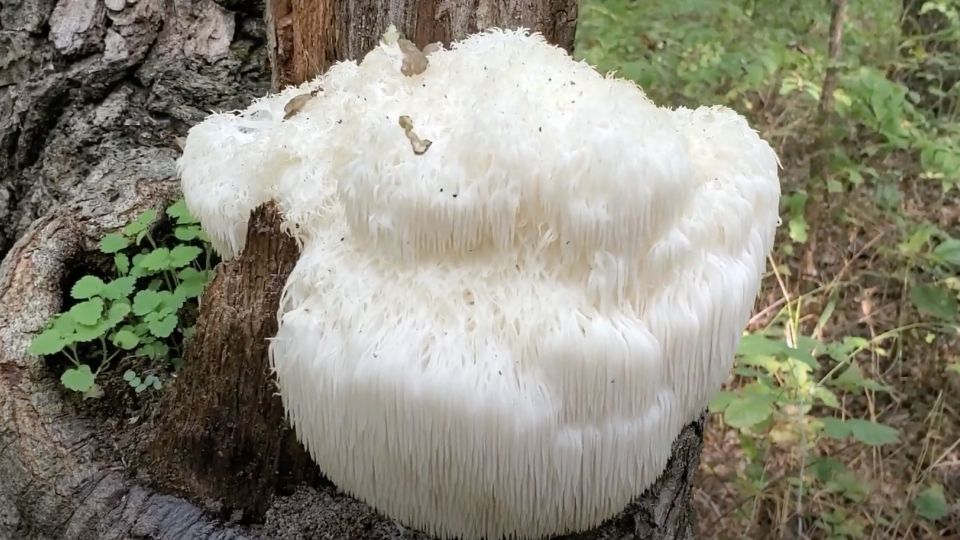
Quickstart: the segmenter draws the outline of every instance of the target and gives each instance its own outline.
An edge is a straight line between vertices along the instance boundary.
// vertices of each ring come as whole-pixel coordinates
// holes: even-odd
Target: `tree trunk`
[[[490,26],[530,26],[569,50],[574,42],[575,0],[447,3],[424,0],[276,0],[268,4],[263,26],[258,2],[194,0],[83,1],[77,0],[0,1],[0,46],[0,80],[0,253],[22,234],[0,267],[0,479],[0,538],[247,538],[428,539],[426,535],[410,531],[315,478],[317,470],[292,439],[269,376],[265,341],[275,333],[278,294],[297,255],[296,245],[280,232],[278,214],[267,206],[254,213],[244,254],[220,268],[202,303],[201,319],[179,382],[169,387],[149,458],[152,480],[206,506],[203,510],[183,498],[161,494],[138,484],[96,431],[104,429],[78,417],[74,400],[64,400],[55,377],[25,351],[30,338],[60,306],[71,267],[92,257],[97,239],[147,207],[160,208],[175,196],[173,139],[212,110],[241,107],[266,91],[268,76],[262,59],[274,58],[273,85],[301,82],[341,59],[359,57],[373,46],[390,21],[420,46],[433,41],[446,42]],[[693,532],[690,496],[702,444],[702,418],[682,431],[663,477],[623,512],[597,529],[564,538],[690,538]]]

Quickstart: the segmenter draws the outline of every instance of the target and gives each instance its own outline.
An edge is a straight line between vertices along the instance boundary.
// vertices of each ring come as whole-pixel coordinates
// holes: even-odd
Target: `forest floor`
[[[850,2],[678,0],[662,4],[615,0],[588,0],[581,4],[576,53],[592,65],[635,81],[655,103],[667,107],[725,105],[742,114],[780,156],[783,224],[730,380],[713,402],[695,499],[702,538],[960,538],[960,191],[960,6],[955,2],[872,0]]]
[[[901,283],[888,277],[904,273],[903,261],[883,251],[900,237],[895,225],[882,215],[869,215],[868,195],[853,193],[844,205],[862,210],[861,220],[848,224],[831,223],[835,230],[824,233],[830,243],[817,255],[816,266],[820,279],[809,276],[786,282],[786,293],[772,273],[765,281],[755,313],[769,315],[753,320],[749,331],[761,331],[772,317],[769,307],[783,304],[802,295],[800,291],[826,288],[832,280],[839,283],[831,319],[820,328],[822,340],[855,336],[877,341],[878,347],[859,353],[864,375],[889,391],[846,395],[841,407],[851,416],[882,417],[902,434],[895,445],[881,448],[833,441],[808,441],[808,448],[797,448],[799,441],[790,437],[768,449],[766,456],[759,456],[738,429],[726,426],[719,415],[710,415],[695,501],[701,538],[830,538],[821,518],[840,509],[849,526],[840,537],[901,538],[960,538],[960,514],[936,527],[903,512],[931,480],[944,487],[945,493],[960,494],[960,374],[944,370],[958,359],[958,337],[905,330],[890,333],[888,329],[901,329],[918,320]],[[903,205],[914,218],[957,230],[960,200],[956,192],[945,200],[931,190],[916,189]],[[839,458],[857,476],[801,486],[805,463],[824,456]],[[812,326],[830,295],[821,293],[806,297],[807,326]],[[801,276],[802,259],[777,251],[772,259],[790,268],[790,275]],[[747,488],[742,479],[762,460],[763,480]],[[731,386],[746,384],[742,378],[733,377]]]

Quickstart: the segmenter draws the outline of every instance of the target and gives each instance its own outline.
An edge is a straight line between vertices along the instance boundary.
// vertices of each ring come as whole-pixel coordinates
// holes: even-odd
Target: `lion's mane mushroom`
[[[536,537],[590,528],[621,510],[657,479],[683,426],[697,417],[728,374],[741,331],[749,315],[778,219],[779,182],[776,156],[738,114],[722,108],[668,110],[656,106],[632,83],[606,77],[525,31],[488,31],[432,53],[422,73],[402,73],[405,54],[394,31],[359,64],[342,62],[317,80],[257,101],[244,111],[214,115],[191,130],[180,165],[186,200],[225,258],[240,252],[250,210],[270,199],[281,205],[286,226],[302,245],[302,254],[287,283],[271,353],[284,406],[299,437],[324,472],[337,486],[409,525],[445,537]],[[315,93],[289,116],[290,100]],[[433,142],[419,153],[411,133],[419,140]]]

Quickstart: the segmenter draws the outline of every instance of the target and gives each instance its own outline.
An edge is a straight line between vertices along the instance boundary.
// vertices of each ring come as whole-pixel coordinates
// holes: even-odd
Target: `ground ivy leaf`
[[[99,320],[96,324],[88,326],[86,325],[77,325],[71,337],[75,342],[86,342],[101,337],[113,326],[107,320]]]
[[[104,303],[103,299],[99,298],[94,298],[84,302],[78,303],[69,310],[71,317],[77,322],[82,325],[91,326],[96,325],[103,313]]]
[[[121,231],[128,236],[135,236],[147,230],[152,223],[157,219],[157,211],[153,209],[148,209],[137,217],[134,221],[125,226]]]
[[[130,312],[132,308],[127,301],[123,300],[123,301],[114,302],[109,308],[107,313],[106,322],[109,327],[117,326]]]
[[[51,328],[34,337],[29,346],[28,353],[36,355],[48,355],[56,353],[62,350],[67,343],[60,331],[54,328]]]
[[[191,215],[186,206],[184,199],[180,199],[166,209],[166,214],[173,219],[179,224],[191,224],[199,222],[195,217]]]
[[[158,292],[149,290],[141,290],[135,294],[133,304],[133,313],[139,316],[143,316],[155,310],[160,305],[162,298]]]
[[[197,239],[201,236],[201,230],[199,227],[191,225],[192,226],[177,226],[174,231],[174,236],[181,241],[189,241]]]
[[[170,249],[166,248],[157,248],[145,255],[140,261],[140,266],[141,266],[149,270],[158,271],[169,269],[171,265]]]
[[[198,257],[203,251],[201,248],[195,246],[182,245],[174,247],[170,252],[170,263],[173,267],[180,268],[188,265]]]
[[[162,291],[159,293],[161,296],[161,303],[156,312],[166,314],[175,313],[182,307],[185,302],[185,298],[176,294],[176,292],[172,293],[168,291]]]
[[[136,282],[136,277],[128,276],[116,279],[107,284],[102,292],[103,296],[109,299],[116,300],[129,297],[133,293]]]
[[[105,286],[104,282],[99,277],[87,275],[79,279],[74,285],[71,290],[71,296],[76,299],[87,299],[101,294]]]
[[[114,263],[117,270],[121,275],[125,275],[129,273],[130,267],[130,261],[126,254],[121,253],[117,253],[114,257]]]
[[[88,392],[93,386],[95,381],[95,377],[88,365],[82,365],[77,368],[72,368],[65,371],[60,380],[64,387],[77,392]]]
[[[173,314],[169,314],[159,319],[150,322],[148,326],[151,334],[159,338],[165,338],[171,335],[178,322],[177,316]]]
[[[121,234],[115,233],[110,233],[103,237],[100,242],[100,248],[101,252],[108,254],[116,253],[129,246],[130,242],[129,238]]]
[[[180,298],[185,299],[193,298],[201,296],[205,288],[205,283],[198,281],[182,281],[177,287],[174,294]]]
[[[139,337],[134,333],[128,330],[119,330],[112,336],[111,340],[113,344],[124,350],[131,350],[137,347],[139,343]]]

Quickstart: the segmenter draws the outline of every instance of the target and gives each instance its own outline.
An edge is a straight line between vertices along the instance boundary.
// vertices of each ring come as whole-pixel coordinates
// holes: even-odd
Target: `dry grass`
[[[796,440],[773,446],[767,455],[759,460],[748,457],[737,430],[724,426],[718,415],[713,416],[707,433],[695,501],[701,538],[829,538],[815,523],[837,509],[846,513],[850,522],[862,526],[862,537],[880,539],[960,538],[960,511],[936,523],[916,517],[911,501],[933,480],[943,486],[949,502],[960,500],[960,375],[946,373],[946,366],[960,357],[957,336],[927,332],[909,300],[904,279],[911,263],[897,255],[896,244],[903,235],[886,211],[879,211],[866,193],[848,193],[842,207],[849,216],[821,231],[816,276],[800,276],[801,256],[788,254],[789,239],[783,239],[772,261],[789,270],[784,276],[766,278],[750,330],[766,327],[783,307],[803,297],[798,319],[800,331],[826,341],[859,335],[874,344],[857,357],[866,375],[891,388],[889,392],[867,391],[841,394],[841,414],[880,421],[897,428],[902,433],[898,444],[874,447],[825,439],[815,441],[807,451]],[[798,498],[800,472],[818,455],[837,458],[868,484],[862,500],[852,501],[805,480],[803,498]],[[955,190],[944,199],[928,186],[907,187],[901,213],[909,219],[936,223],[958,235],[957,215],[960,204]],[[746,479],[747,468],[759,464],[763,469],[763,485],[753,487]],[[798,166],[784,174],[786,184],[802,176]],[[836,304],[825,325],[820,317],[830,302]]]

